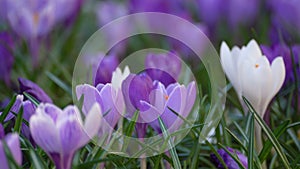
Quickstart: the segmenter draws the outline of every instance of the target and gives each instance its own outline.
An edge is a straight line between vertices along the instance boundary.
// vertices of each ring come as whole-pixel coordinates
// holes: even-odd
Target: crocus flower
[[[175,83],[179,78],[181,71],[181,62],[179,58],[174,54],[170,52],[171,53],[163,54],[153,54],[151,53],[146,56],[145,62],[145,66],[147,74],[153,79],[151,80],[156,80],[161,82],[166,86],[167,86],[172,83]]]
[[[270,0],[268,2],[271,8],[272,13],[271,18],[272,16],[272,23],[276,30],[280,30],[283,32],[288,32],[290,36],[291,34],[292,33],[297,33],[297,30],[300,29],[300,1],[294,0],[284,1],[286,0]]]
[[[105,25],[114,20],[127,15],[129,14],[128,8],[127,8],[125,3],[122,3],[114,1],[103,1],[98,3],[95,10],[97,15],[98,25],[101,27]],[[132,25],[124,23],[124,25],[127,25],[121,28],[117,27],[112,27],[104,33],[106,41],[107,41],[108,45],[116,39],[118,40],[125,35],[127,35],[130,30]],[[111,50],[114,54],[118,54],[123,53],[126,49],[127,44],[126,40],[123,40],[123,41],[116,45],[114,43],[114,47]]]
[[[0,61],[1,59],[0,66],[0,80],[2,80],[7,84],[5,85],[10,85],[11,81],[11,77],[10,76],[12,68],[14,62],[13,51],[13,42],[12,38],[8,32],[1,32],[0,35]]]
[[[13,29],[20,35],[26,39],[30,39],[46,35],[52,28],[55,20],[55,3],[54,1],[36,0],[38,1],[28,0],[24,1],[22,0],[18,0],[16,1],[7,1],[8,3],[8,7],[7,11],[8,15],[8,19]]]
[[[97,133],[101,123],[101,110],[99,104],[94,104],[87,114],[84,123],[81,118],[80,112],[76,106],[69,106],[62,110],[52,104],[48,103],[41,103],[37,108],[36,112],[30,119],[30,129],[32,136],[34,140],[51,158],[54,162],[57,169],[71,169],[72,162],[75,152],[89,142]]]
[[[101,62],[98,61],[97,70],[95,76],[94,84],[95,86],[100,83],[104,84],[109,83],[111,82],[112,78],[112,74],[118,66],[119,65],[119,61],[117,57],[114,55],[107,55],[109,56],[104,56],[101,60]]]
[[[225,42],[222,43],[220,55],[221,59],[221,63],[224,71],[236,91],[242,105],[243,105],[242,95],[250,102],[257,113],[263,118],[266,111],[267,107],[272,99],[280,89],[284,82],[285,78],[285,67],[284,62],[282,57],[278,57],[274,59],[271,65],[266,56],[262,55],[261,50],[255,40],[251,40],[247,46],[243,46],[241,49],[235,46],[231,51]],[[255,122],[255,133],[257,140],[256,148],[258,152],[262,149],[261,130],[260,126]]]
[[[45,93],[43,89],[41,89],[38,85],[31,81],[24,78],[18,78],[18,79],[20,86],[20,91],[21,93],[25,92],[29,94],[35,98],[40,102],[43,102],[52,103],[52,99]]]
[[[55,0],[55,11],[56,21],[65,21],[73,17],[78,13],[80,8],[83,1],[84,0]]]
[[[262,45],[261,44],[261,48],[264,55],[265,54],[269,61],[272,62],[278,56],[282,56],[285,64],[286,74],[286,82],[292,80],[292,82],[295,78],[294,79],[293,65],[293,61],[291,61],[294,59],[295,65],[297,65],[299,61],[297,60],[299,60],[297,56],[300,52],[300,50],[299,46],[292,46],[291,49],[286,45],[284,44],[275,44],[270,46]],[[293,59],[292,58],[292,57],[295,57]],[[292,52],[294,53],[291,53]]]
[[[87,84],[80,85],[76,86],[76,95],[79,100],[82,96],[84,97],[83,104],[83,112],[86,113],[91,108],[94,103],[98,103],[101,107],[103,115],[103,119],[105,120],[107,125],[102,125],[100,129],[100,135],[103,135],[104,133],[108,133],[108,141],[112,132],[124,111],[125,109],[124,101],[123,96],[121,90],[121,85],[124,79],[128,76],[130,72],[128,67],[124,68],[124,73],[121,72],[120,68],[117,68],[115,72],[113,72],[112,83],[103,84],[99,84],[95,87],[91,85]]]
[[[261,49],[258,45],[255,40],[251,40],[247,46],[243,46],[241,49],[235,46],[233,48],[231,51],[225,42],[222,43],[220,53],[222,66],[225,73],[232,84],[242,102],[242,96],[246,97],[250,102],[256,111],[263,117],[266,109],[271,100],[276,94],[279,90],[283,84],[285,77],[285,67],[284,62],[282,57],[278,57],[274,59],[271,66],[266,56],[262,55]]]
[[[5,142],[9,149],[11,154],[17,165],[21,166],[22,164],[22,156],[20,147],[20,143],[18,134],[14,133],[11,133],[5,136],[4,134],[3,127],[0,123],[0,160],[1,168],[4,169],[8,169],[10,168],[8,162],[8,160],[5,153],[4,144],[3,146],[4,142]]]
[[[236,169],[240,168],[236,161],[223,149],[221,149],[217,150],[218,153],[221,157],[225,163],[228,169]],[[245,168],[249,168],[248,167],[247,157],[240,152],[229,147],[227,147],[227,150],[233,154],[236,154],[238,158],[242,164]],[[218,159],[215,154],[211,154],[210,156],[212,161],[219,169],[224,169],[224,167],[220,161]]]
[[[153,81],[146,73],[142,73],[138,75],[131,74],[127,77],[123,83],[122,87],[122,91],[124,96],[126,107],[127,116],[132,117],[135,111],[139,111],[138,123],[149,123],[153,128],[159,132],[161,132],[159,124],[157,120],[158,117],[161,117],[166,126],[170,131],[174,131],[180,126],[182,122],[178,118],[169,108],[175,111],[183,117],[187,117],[195,101],[196,97],[196,90],[194,82],[190,83],[188,87],[183,86],[176,83],[170,85],[166,88],[163,84],[158,81]]]

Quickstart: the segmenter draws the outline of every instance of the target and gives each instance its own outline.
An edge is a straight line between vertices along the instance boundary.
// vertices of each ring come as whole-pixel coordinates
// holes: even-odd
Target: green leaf
[[[23,95],[27,97],[27,99],[31,101],[35,106],[38,106],[40,103],[37,99],[28,93],[27,92],[23,92]]]
[[[9,103],[7,107],[6,105],[6,107],[0,116],[0,123],[3,123],[8,114],[9,114],[10,110],[14,104],[16,100],[17,95],[14,95],[10,102]]]
[[[72,95],[72,91],[71,88],[67,87],[69,86],[67,85],[61,80],[56,76],[50,72],[47,71],[46,74],[49,78],[50,79],[56,84],[64,90],[70,95]]]
[[[259,158],[261,162],[264,162],[266,159],[269,153],[271,152],[272,144],[270,140],[267,140],[264,144],[264,146],[259,155]],[[279,138],[286,130],[290,121],[288,121],[290,120],[286,121],[281,124],[274,130],[274,134],[276,138]]]
[[[261,127],[273,145],[273,146],[281,159],[286,169],[291,169],[289,165],[289,162],[285,154],[284,153],[282,148],[278,141],[274,135],[271,130],[260,116],[254,109],[249,102],[244,96],[243,99],[247,106],[250,112],[254,114],[254,116],[258,123]]]
[[[23,106],[21,106],[21,108],[18,114],[17,115],[16,121],[14,127],[14,131],[18,133],[19,134],[20,134],[21,128],[21,127],[23,120],[22,121],[23,117]]]
[[[136,122],[138,119],[139,115],[139,111],[135,111],[135,112],[127,128],[126,129],[124,134],[129,137],[131,137],[135,127]],[[125,139],[124,138],[124,143],[122,149],[123,153],[126,150],[129,143],[129,140],[124,137]]]
[[[34,149],[30,149],[29,151],[30,155],[30,157],[32,161],[34,168],[38,169],[42,169],[47,168],[44,162],[45,161],[41,159],[36,153]]]
[[[170,140],[169,138],[169,134],[167,129],[166,128],[164,123],[160,117],[158,119],[164,138],[166,138],[168,143],[168,145],[170,149],[170,153],[173,161],[173,167],[177,169],[181,169],[181,165],[176,151],[174,145],[171,138]]]
[[[251,114],[250,119],[251,119],[250,124],[250,129],[249,133],[250,131],[249,137],[248,152],[248,167],[249,169],[253,169],[254,167],[253,163],[254,161],[253,155],[254,151],[254,116],[255,115]]]

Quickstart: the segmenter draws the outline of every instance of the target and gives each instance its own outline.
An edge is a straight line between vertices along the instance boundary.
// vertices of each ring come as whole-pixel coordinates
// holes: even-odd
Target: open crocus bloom
[[[150,77],[149,78],[146,73],[144,73],[137,75],[132,74],[127,77],[123,84],[122,89],[123,92],[128,115],[129,117],[132,116],[135,111],[139,110],[139,114],[138,123],[149,123],[157,132],[161,132],[159,124],[157,118],[160,117],[166,126],[170,131],[176,130],[182,123],[182,120],[169,109],[172,109],[177,113],[184,118],[186,118],[191,110],[194,104],[196,97],[196,89],[195,84],[196,83],[192,82],[186,87],[177,83],[171,84],[166,88],[161,82],[157,81],[152,81]]]
[[[37,144],[51,157],[55,164],[57,169],[71,169],[72,160],[75,152],[77,150],[89,142],[97,133],[101,123],[101,110],[99,105],[95,103],[86,115],[85,122],[82,121],[80,113],[76,106],[69,106],[62,110],[52,104],[48,103],[44,104],[42,102],[37,108],[36,112],[30,119],[30,129],[32,137]]]
[[[247,46],[243,46],[241,49],[235,46],[231,51],[225,42],[222,43],[221,48],[221,63],[224,70],[228,78],[231,82],[237,93],[242,102],[242,96],[246,97],[250,102],[256,111],[263,117],[267,107],[271,100],[276,94],[279,90],[283,84],[285,77],[285,66],[282,57],[278,57],[274,59],[271,66],[266,56],[262,55],[261,50],[255,40],[251,40]]]
[[[9,134],[5,136],[4,135],[4,131],[2,126],[0,123],[0,159],[1,169],[9,169],[8,160],[7,160],[4,148],[3,142],[5,142],[7,145],[9,149],[11,154],[15,161],[19,166],[22,165],[22,156],[20,146],[19,138],[18,134],[14,133]]]

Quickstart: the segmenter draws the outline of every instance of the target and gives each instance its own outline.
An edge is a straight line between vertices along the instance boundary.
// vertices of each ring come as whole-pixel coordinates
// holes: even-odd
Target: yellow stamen
[[[255,68],[258,68],[259,66],[259,64],[255,64]]]
[[[167,95],[164,96],[166,101],[167,99],[168,101],[169,96]]]
[[[35,13],[33,16],[33,20],[35,25],[37,25],[37,24],[39,20],[39,14]]]

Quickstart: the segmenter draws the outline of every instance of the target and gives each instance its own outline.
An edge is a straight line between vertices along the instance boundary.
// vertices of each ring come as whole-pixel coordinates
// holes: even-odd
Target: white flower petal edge
[[[111,83],[114,89],[121,89],[122,83],[127,77],[130,73],[129,67],[127,65],[124,69],[123,74],[120,68],[119,67],[113,72],[112,77]]]

